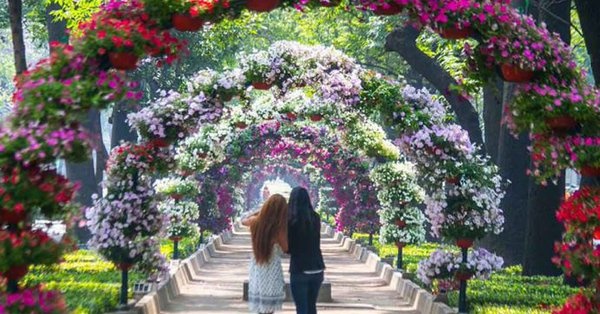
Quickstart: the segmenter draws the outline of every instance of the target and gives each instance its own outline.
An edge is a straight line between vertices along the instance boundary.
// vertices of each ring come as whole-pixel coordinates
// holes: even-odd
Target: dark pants
[[[296,309],[296,314],[317,314],[316,305],[320,287],[324,279],[324,275],[322,271],[321,273],[315,274],[294,273],[290,274],[290,286]]]

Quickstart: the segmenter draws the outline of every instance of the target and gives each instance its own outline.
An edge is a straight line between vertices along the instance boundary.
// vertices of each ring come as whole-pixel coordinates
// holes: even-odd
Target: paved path
[[[182,289],[180,296],[168,304],[165,314],[226,313],[249,313],[247,305],[242,299],[242,282],[248,278],[248,266],[251,252],[249,234],[245,231],[234,232],[232,240],[223,245],[213,258],[193,275],[193,282]],[[318,304],[319,313],[359,314],[366,313],[381,314],[404,313],[415,314],[419,312],[413,310],[381,279],[374,272],[370,272],[364,263],[357,262],[343,249],[339,243],[330,238],[322,238],[322,248],[327,268],[325,275],[326,280],[331,282],[333,303],[326,303]],[[292,302],[284,304],[284,309],[282,313],[296,313]],[[284,271],[288,266],[288,261],[284,260]]]

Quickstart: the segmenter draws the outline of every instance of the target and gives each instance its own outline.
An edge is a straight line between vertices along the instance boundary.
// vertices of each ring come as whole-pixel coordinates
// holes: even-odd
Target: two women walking
[[[250,227],[253,249],[253,255],[250,266],[249,287],[248,293],[250,310],[256,313],[272,313],[281,309],[285,298],[283,273],[281,263],[281,257],[284,252],[290,254],[290,286],[295,304],[297,314],[311,314],[316,313],[316,303],[320,287],[323,281],[325,267],[320,247],[320,218],[312,206],[307,190],[301,187],[296,187],[291,192],[288,205],[283,196],[276,194],[272,195],[264,204],[259,212],[242,220],[242,224]]]

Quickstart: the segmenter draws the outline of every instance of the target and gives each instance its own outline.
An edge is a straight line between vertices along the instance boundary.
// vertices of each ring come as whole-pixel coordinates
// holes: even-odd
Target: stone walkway
[[[181,291],[181,295],[168,304],[164,313],[170,314],[181,313],[249,313],[247,305],[242,299],[243,282],[248,276],[248,268],[251,251],[248,231],[235,231],[232,240],[220,247],[213,258],[199,269],[192,273],[193,279],[190,285],[186,285]],[[327,268],[325,275],[326,281],[331,282],[333,303],[318,304],[319,313],[343,314],[360,313],[386,314],[399,313],[408,313],[413,314],[420,313],[409,306],[381,279],[374,272],[370,272],[366,264],[354,260],[347,252],[343,250],[340,244],[331,238],[322,238],[322,248]],[[295,313],[294,303],[285,303],[283,313]],[[288,270],[287,260],[284,260],[284,270]]]

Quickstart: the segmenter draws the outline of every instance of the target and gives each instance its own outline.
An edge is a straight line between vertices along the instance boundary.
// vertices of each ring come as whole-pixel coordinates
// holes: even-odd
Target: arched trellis
[[[1,137],[4,148],[0,155],[4,176],[10,179],[30,171],[39,172],[39,166],[51,164],[57,158],[77,159],[85,155],[85,133],[77,124],[77,116],[90,108],[103,108],[124,97],[135,99],[138,95],[127,91],[128,84],[121,74],[106,69],[111,66],[133,65],[138,57],[149,54],[166,56],[166,62],[172,61],[181,45],[163,30],[171,24],[181,30],[202,27],[198,20],[203,18],[217,21],[224,16],[237,14],[246,4],[251,10],[266,11],[276,8],[280,4],[278,0],[237,2],[233,3],[226,1],[203,3],[190,2],[181,6],[165,6],[163,1],[114,1],[104,5],[101,11],[82,27],[83,35],[71,46],[56,46],[51,58],[19,78],[15,100],[15,109],[8,125]],[[598,150],[598,92],[586,83],[566,45],[542,27],[536,26],[532,19],[523,17],[510,7],[508,1],[433,1],[413,0],[375,1],[363,0],[356,3],[358,7],[372,10],[377,14],[396,14],[404,11],[416,25],[430,27],[447,38],[458,38],[476,32],[481,43],[473,55],[479,57],[478,70],[500,67],[506,79],[516,81],[531,79],[535,82],[518,89],[516,100],[508,111],[513,119],[515,128],[522,130],[532,127],[535,132],[555,129],[550,135],[539,134],[534,137],[536,152],[556,152],[556,156],[562,156],[564,146],[579,158],[553,158],[551,171],[574,164],[582,168],[587,175],[594,175],[594,168],[599,166],[593,151]],[[65,212],[47,210],[48,206],[68,202],[69,197],[51,198],[56,191],[41,190],[42,197],[37,199],[24,195],[22,191],[38,188],[41,184],[28,177],[15,188],[3,189],[13,202],[2,209],[2,225],[12,236],[40,238],[44,233],[34,234],[20,223],[41,206],[48,215]],[[113,41],[106,36],[108,30],[116,30],[125,25],[139,32],[124,33],[124,41]],[[1,272],[16,279],[21,276],[11,274],[17,265],[9,262],[1,265]],[[338,1],[309,1],[309,5],[334,6]],[[573,124],[580,127],[575,136],[563,136],[564,131],[573,129]],[[549,103],[560,104],[560,110],[548,110],[543,104]],[[21,260],[26,260],[34,264],[43,262],[30,256],[24,256]],[[284,5],[304,6],[306,2],[284,1]],[[40,241],[36,249],[42,249],[50,242]],[[522,44],[517,48],[513,43],[518,39]],[[186,19],[196,23],[182,25]],[[11,291],[17,290],[13,280]],[[58,261],[57,257],[46,262]],[[123,51],[123,45],[131,51]],[[535,108],[528,104],[539,104]]]

